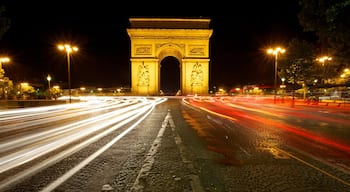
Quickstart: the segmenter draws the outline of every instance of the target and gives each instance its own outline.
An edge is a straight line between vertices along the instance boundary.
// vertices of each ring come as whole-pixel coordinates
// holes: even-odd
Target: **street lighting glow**
[[[71,88],[70,71],[70,53],[73,52],[74,52],[78,51],[78,47],[69,45],[70,44],[66,44],[64,45],[59,45],[57,46],[59,50],[64,51],[66,51],[67,55],[68,72],[68,77],[69,93],[69,103],[71,103]]]
[[[333,59],[332,58],[332,57],[327,56],[323,56],[316,59],[316,60],[320,62],[321,62],[323,67],[325,66],[325,62]],[[327,69],[323,68],[323,76],[322,74],[323,78],[322,83],[325,84],[326,79],[325,74],[326,76],[326,70]]]
[[[322,63],[323,67],[325,62],[325,61],[330,60],[332,60],[332,57],[324,56],[316,59],[318,60],[318,61]]]
[[[284,53],[286,50],[280,47],[278,47],[274,49],[271,48],[267,50],[268,54],[278,55],[276,54],[280,53]]]
[[[52,79],[50,75],[48,74],[47,79],[48,83],[48,87],[50,91],[50,83],[51,79]]]
[[[345,73],[341,74],[341,76],[339,77],[344,78],[350,75],[350,71],[349,68],[347,68],[343,70],[344,72]]]
[[[2,67],[2,63],[9,62],[10,60],[10,58],[6,57],[1,57],[0,60],[0,71],[1,75],[0,73],[0,78],[2,78],[5,72],[3,71]]]
[[[49,74],[47,77],[48,82],[49,81],[51,80],[51,76]]]
[[[67,44],[63,45],[58,45],[58,49],[60,50],[64,50],[68,52],[78,51],[78,47],[75,46],[71,47],[71,45]]]
[[[280,53],[284,53],[286,50],[280,47],[277,47],[274,49],[271,48],[267,50],[268,55],[269,54],[271,54],[275,55],[275,64],[274,85],[274,103],[276,103],[277,86],[277,77],[278,61],[278,56]]]
[[[11,60],[7,57],[2,57],[4,58],[0,58],[0,62],[2,63],[3,62],[9,62]]]

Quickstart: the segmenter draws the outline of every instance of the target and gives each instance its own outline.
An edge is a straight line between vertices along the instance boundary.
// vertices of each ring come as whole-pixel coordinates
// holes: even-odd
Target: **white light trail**
[[[0,174],[38,158],[62,147],[68,145],[89,135],[96,134],[96,135],[65,150],[55,154],[55,156],[51,156],[44,162],[34,165],[30,168],[22,171],[15,175],[7,178],[0,183],[0,189],[3,188],[19,179],[35,173],[39,170],[48,166],[76,152],[110,133],[120,127],[130,122],[141,115],[147,112],[147,115],[154,107],[154,106],[167,100],[164,98],[152,98],[134,97],[132,98],[122,98],[126,101],[115,102],[111,102],[111,99],[107,99],[103,102],[98,104],[96,102],[94,106],[98,112],[96,105],[101,105],[101,111],[105,110],[105,113],[101,113],[90,118],[75,122],[70,124],[57,127],[53,127],[49,130],[36,133],[32,133],[28,135],[19,137],[12,140],[1,141],[0,148]],[[83,106],[84,110],[94,114],[97,111],[91,110]],[[119,139],[127,133],[128,131],[119,136],[117,136]],[[49,122],[44,120],[40,123],[46,122],[43,125]],[[104,106],[107,102],[111,106]],[[76,112],[80,113],[80,108],[78,108]],[[111,103],[118,103],[115,105],[111,105]],[[57,113],[60,114],[64,112],[60,111]],[[42,110],[38,110],[39,114]],[[36,126],[40,126],[39,122]],[[36,114],[32,111],[33,115]],[[57,118],[63,118],[61,116]]]

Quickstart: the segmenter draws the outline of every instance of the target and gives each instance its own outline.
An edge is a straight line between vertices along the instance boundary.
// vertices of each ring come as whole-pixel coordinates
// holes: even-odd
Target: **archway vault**
[[[209,40],[212,34],[212,29],[209,28],[210,19],[199,18],[195,19],[181,18],[130,18],[130,28],[126,29],[131,40],[131,88],[134,95],[159,95],[160,89],[160,64],[163,59],[168,56],[173,56],[180,62],[180,88],[183,95],[192,94],[208,94],[209,85]]]

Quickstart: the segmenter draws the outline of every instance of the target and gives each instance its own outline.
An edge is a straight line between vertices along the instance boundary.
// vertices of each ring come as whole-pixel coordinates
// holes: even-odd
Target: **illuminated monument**
[[[131,40],[131,82],[132,93],[136,95],[160,95],[160,81],[162,77],[160,73],[161,63],[164,58],[171,56],[177,59],[179,63],[180,73],[180,90],[182,95],[193,94],[208,94],[209,70],[209,40],[213,31],[209,27],[210,19],[200,18],[193,19],[187,18],[129,18],[130,26],[127,30],[129,36]]]

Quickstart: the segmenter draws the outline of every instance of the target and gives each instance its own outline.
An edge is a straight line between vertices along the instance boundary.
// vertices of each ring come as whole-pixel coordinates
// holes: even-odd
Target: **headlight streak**
[[[0,158],[0,173],[8,170],[12,168],[30,161],[38,157],[77,140],[106,127],[118,122],[125,118],[132,116],[137,110],[145,106],[149,105],[149,103],[142,103],[135,105],[115,111],[91,118],[70,124],[66,126],[61,127],[20,139],[1,145],[0,148],[2,150],[9,150],[14,148],[23,146],[28,145],[39,142],[41,146],[33,145],[29,148],[27,147],[10,155]],[[103,122],[97,126],[89,127],[85,127],[96,122]],[[107,121],[108,118],[114,118],[112,119]],[[50,141],[55,138],[54,142]],[[84,128],[78,132],[77,130]],[[43,143],[44,140],[48,144]]]
[[[25,116],[19,116],[17,115],[18,118],[22,118],[23,122],[7,125],[2,126],[0,130],[0,133],[15,129],[17,130],[25,127],[34,126],[45,123],[49,123],[54,121],[61,120],[67,118],[71,118],[75,116],[78,116],[95,112],[97,112],[110,109],[123,107],[128,105],[137,103],[136,99],[131,103],[123,103],[118,105],[114,105],[110,104],[108,106],[94,105],[93,108],[82,108],[81,110],[75,111],[71,111],[71,113],[66,114],[58,116],[56,115],[52,117],[47,117],[43,115],[48,115],[48,113],[42,113],[38,115],[34,115],[36,116],[40,116],[40,118],[32,121],[31,122],[27,122],[28,119],[25,119]],[[28,116],[30,116],[29,115],[25,115]]]
[[[16,114],[18,115],[21,114],[26,114],[27,112],[30,116],[33,113],[44,112],[53,110],[66,109],[79,107],[84,106],[90,104],[90,102],[81,102],[83,103],[67,104],[57,105],[51,106],[37,107],[33,107],[16,109],[4,110],[0,111],[0,116],[10,115],[14,118],[16,118],[12,116]]]
[[[88,101],[90,102],[85,102],[74,104],[66,104],[51,106],[39,107],[16,109],[0,112],[0,121],[2,122],[10,120],[21,119],[27,117],[35,117],[39,116],[40,117],[43,115],[48,115],[54,113],[56,113],[62,111],[68,111],[74,109],[84,110],[84,108],[95,108],[99,107],[108,106],[112,104],[120,103],[120,101],[116,101],[108,103],[106,102],[96,102]]]
[[[24,118],[22,117],[40,116],[43,114],[55,113],[59,111],[78,109],[86,107],[87,108],[93,107],[93,108],[97,107],[108,106],[112,104],[122,103],[120,102],[122,101],[125,103],[137,102],[139,99],[130,98],[126,100],[119,99],[117,100],[112,98],[114,97],[98,98],[91,97],[87,97],[83,99],[80,99],[85,101],[81,102],[72,104],[65,104],[50,106],[33,107],[16,109],[12,109],[0,111],[0,122],[2,122],[6,120],[19,119]]]
[[[103,125],[92,126],[94,130],[98,130],[105,126],[113,126],[84,142],[58,154],[54,157],[50,157],[50,159],[46,162],[41,162],[41,163],[21,172],[14,176],[5,180],[0,183],[0,189],[5,187],[10,184],[17,181],[20,178],[27,176],[44,167],[46,167],[75,152],[105,136],[113,131],[126,124],[130,122],[146,112],[148,113],[140,119],[133,125],[121,134],[114,139],[114,143],[126,134],[138,124],[153,110],[154,106],[167,100],[163,98],[164,99],[154,99],[144,100],[144,105],[141,107],[136,107],[136,109],[120,116],[114,121],[111,120],[110,123],[106,123]],[[55,144],[49,144],[42,148],[48,148],[50,151]],[[55,143],[62,143],[62,140],[60,141],[55,141]],[[74,139],[73,134],[69,139]],[[115,125],[109,124],[113,121]],[[107,145],[110,147],[113,143],[111,143]],[[47,152],[43,151],[41,154],[45,154]],[[97,151],[94,155],[96,156]],[[68,138],[64,138],[66,139],[62,139],[65,140]],[[116,124],[116,122],[120,122]],[[102,149],[98,150],[101,151]]]
[[[65,133],[68,133],[77,129],[80,127],[89,125],[89,124],[103,120],[126,112],[130,110],[134,110],[143,105],[144,104],[138,104],[138,105],[130,107],[131,108],[123,108],[119,110],[110,112],[105,114],[86,119],[53,129],[35,134],[30,135],[26,135],[26,137],[20,138],[18,138],[9,142],[3,142],[1,143],[5,143],[0,145],[0,152],[2,153],[6,151],[24,146],[40,141],[44,140],[46,138],[50,138],[52,137],[61,135]],[[0,157],[0,169],[1,167],[2,162]],[[26,149],[29,150],[30,152],[30,149]]]
[[[129,132],[142,122],[153,110],[155,106],[167,100],[163,98],[164,99],[159,99],[154,102],[150,107],[149,109],[145,109],[144,111],[142,110],[131,119],[127,119],[126,121],[121,123],[121,125],[118,125],[114,126],[108,130],[108,132],[101,136],[101,137],[106,135],[122,126],[123,125],[138,117],[142,114],[146,112],[148,110],[148,112],[143,116],[140,119],[127,129],[116,137],[110,142],[101,148],[93,154],[79,164],[69,171],[53,182],[44,188],[41,192],[49,192],[55,189],[56,188],[65,181],[76,173],[101,154],[122,138]],[[98,141],[99,138],[94,139]]]

